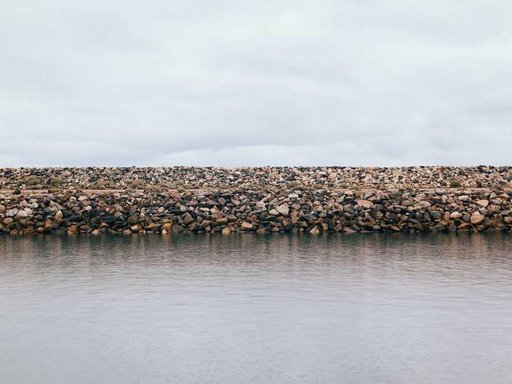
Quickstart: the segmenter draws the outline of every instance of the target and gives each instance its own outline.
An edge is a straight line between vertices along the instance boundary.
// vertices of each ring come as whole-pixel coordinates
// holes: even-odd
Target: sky
[[[318,165],[363,166],[441,165],[512,165],[512,4],[510,0],[370,0],[308,1],[148,0],[141,2],[118,0],[0,0],[0,166],[162,166],[185,165],[211,166]]]

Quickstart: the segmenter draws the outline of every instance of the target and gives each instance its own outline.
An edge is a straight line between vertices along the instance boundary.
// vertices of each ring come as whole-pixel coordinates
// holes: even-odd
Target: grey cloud
[[[512,5],[504,1],[469,0],[463,3],[454,1],[313,1],[257,2],[221,1],[148,1],[143,4],[74,0],[7,2],[0,4],[0,132],[2,138],[0,165],[253,165],[398,165],[421,164],[510,164],[509,149],[512,144],[511,88],[512,76]]]

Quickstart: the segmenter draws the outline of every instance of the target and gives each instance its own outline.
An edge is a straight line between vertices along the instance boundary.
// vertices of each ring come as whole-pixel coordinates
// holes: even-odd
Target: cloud
[[[85,165],[328,165],[511,164],[507,151],[512,144],[512,92],[512,25],[508,22],[512,5],[502,1],[394,1],[306,1],[262,2],[149,0],[142,5],[116,1],[51,0],[26,2],[7,1],[0,5],[0,122],[0,166]]]

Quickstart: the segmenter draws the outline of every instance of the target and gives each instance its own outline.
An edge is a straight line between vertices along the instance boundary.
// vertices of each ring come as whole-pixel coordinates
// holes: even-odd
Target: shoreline
[[[137,234],[156,233],[164,235],[174,233],[305,233],[316,234],[332,232],[340,233],[397,232],[405,233],[474,232],[512,232],[512,167],[465,168],[449,167],[379,168],[296,168],[247,168],[245,176],[239,174],[240,169],[187,168],[184,177],[173,181],[187,187],[170,188],[167,178],[186,168],[135,168],[145,171],[142,175],[153,183],[142,188],[124,187],[133,173],[134,168],[107,168],[113,172],[105,174],[105,168],[91,168],[57,169],[61,173],[69,172],[79,178],[69,177],[65,188],[41,188],[43,181],[56,177],[54,168],[0,169],[0,234],[13,235],[64,233],[68,234],[87,233],[95,235],[103,233]],[[447,169],[450,174],[465,175],[459,182],[467,187],[442,187],[446,182],[439,178],[438,171]],[[410,184],[398,188],[392,183],[377,184],[389,172]],[[290,184],[290,180],[282,177],[289,174],[299,175],[303,179],[310,175],[312,180]],[[29,174],[39,174],[38,185],[27,186],[20,181],[26,181]],[[100,182],[106,185],[117,180],[119,188],[94,188]],[[341,188],[342,176],[347,176],[347,171],[354,177],[345,181],[351,188]],[[334,182],[319,186],[318,177]],[[227,188],[220,187],[227,179],[232,184]],[[252,176],[251,182],[247,184],[247,174]],[[484,184],[484,180],[495,183],[491,185]],[[425,181],[414,184],[416,179]]]

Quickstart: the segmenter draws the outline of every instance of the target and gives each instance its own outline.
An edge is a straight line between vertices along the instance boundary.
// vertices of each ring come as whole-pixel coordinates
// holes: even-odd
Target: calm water
[[[201,236],[174,237],[62,237],[0,238],[0,383],[375,383],[512,383],[512,236],[447,236],[366,235],[317,237],[299,236]]]

